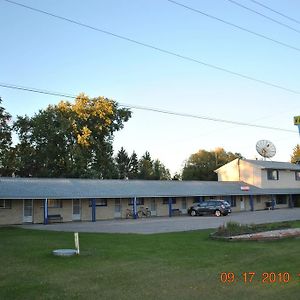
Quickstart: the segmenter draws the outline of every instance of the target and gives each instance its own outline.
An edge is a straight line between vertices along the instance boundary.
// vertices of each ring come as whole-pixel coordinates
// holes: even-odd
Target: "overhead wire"
[[[149,44],[121,35],[105,30],[96,27],[68,18],[64,17],[39,9],[19,3],[14,1],[8,0],[2,0],[7,2],[30,10],[62,20],[83,27],[117,38],[138,45],[175,57],[188,61],[196,63],[210,68],[230,74],[238,77],[252,81],[269,86],[289,92],[295,94],[299,95],[300,91],[296,90],[274,83],[253,77],[248,75],[233,71],[229,69],[222,67],[197,59],[187,56],[171,51]],[[300,51],[300,49],[294,48],[297,49]]]
[[[226,0],[237,6],[242,7],[242,8],[247,10],[262,17],[271,21],[275,23],[291,30],[300,34],[300,30],[297,29],[284,23],[266,15],[257,11],[242,4],[234,0]]]
[[[287,15],[280,12],[279,11],[272,8],[258,1],[254,0],[248,0],[250,1],[273,12],[289,20],[297,23],[300,24],[300,21]]]
[[[173,111],[157,108],[137,105],[118,102],[119,106],[131,109],[135,109],[165,114],[175,116],[190,118],[199,119],[209,121],[231,124],[242,126],[254,127],[259,128],[271,130],[284,131],[282,132],[298,133],[295,131],[283,128],[268,126],[244,122],[228,120],[224,119],[216,118],[208,116],[192,114]],[[0,87],[36,93],[69,98],[76,99],[76,96],[67,93],[63,93],[30,87],[21,86],[13,84],[6,83],[0,82]]]
[[[254,31],[241,26],[212,15],[207,13],[200,10],[184,4],[180,2],[172,0],[165,0],[172,4],[179,6],[186,9],[197,13],[212,19],[223,23],[230,26],[238,29],[256,36],[273,42],[282,46],[298,51],[300,50],[300,48],[291,45],[275,39]]]

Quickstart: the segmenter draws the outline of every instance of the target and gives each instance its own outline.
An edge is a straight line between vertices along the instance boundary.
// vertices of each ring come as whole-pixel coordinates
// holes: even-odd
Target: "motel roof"
[[[300,171],[300,164],[297,164],[286,162],[269,161],[265,160],[253,160],[245,159],[244,161],[257,166],[261,168],[262,169],[270,169],[287,170]]]
[[[67,179],[61,178],[57,179],[47,178],[0,178],[0,199],[47,199],[98,198],[121,198],[144,197],[182,197],[205,196],[249,195],[280,194],[300,194],[300,189],[263,189],[241,182],[194,181],[165,181],[143,180],[108,180],[86,179]]]

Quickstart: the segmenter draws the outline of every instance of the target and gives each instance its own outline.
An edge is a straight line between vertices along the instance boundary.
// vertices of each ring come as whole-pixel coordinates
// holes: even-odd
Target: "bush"
[[[282,229],[290,228],[292,223],[288,222],[275,223],[265,224],[242,224],[232,221],[230,221],[220,226],[217,230],[213,235],[213,236],[217,236],[226,237],[238,235],[255,233],[259,232],[275,230]]]

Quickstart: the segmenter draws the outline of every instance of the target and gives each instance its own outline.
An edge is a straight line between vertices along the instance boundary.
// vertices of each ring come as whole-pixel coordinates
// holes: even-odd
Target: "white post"
[[[75,246],[77,254],[78,256],[80,254],[79,245],[79,236],[77,231],[75,234],[74,232]]]

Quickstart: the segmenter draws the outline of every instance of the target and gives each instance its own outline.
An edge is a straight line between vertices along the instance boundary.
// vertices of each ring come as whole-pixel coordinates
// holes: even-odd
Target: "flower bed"
[[[210,236],[215,239],[236,240],[263,240],[278,239],[287,237],[291,237],[300,236],[300,228],[291,228],[291,223],[289,222],[274,223],[268,224],[242,224],[235,222],[231,222],[231,221],[219,227],[216,232],[212,233]]]

